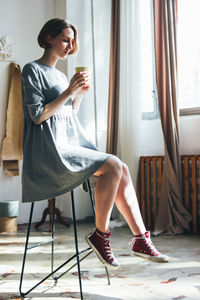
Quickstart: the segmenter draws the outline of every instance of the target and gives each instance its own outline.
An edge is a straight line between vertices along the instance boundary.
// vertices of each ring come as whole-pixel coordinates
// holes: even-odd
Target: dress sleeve
[[[22,75],[22,84],[23,100],[25,105],[27,106],[29,114],[34,123],[36,123],[39,121],[44,110],[45,100],[45,98],[42,92],[42,87],[39,78],[39,76],[38,72],[34,67],[30,65],[26,65],[23,70]]]

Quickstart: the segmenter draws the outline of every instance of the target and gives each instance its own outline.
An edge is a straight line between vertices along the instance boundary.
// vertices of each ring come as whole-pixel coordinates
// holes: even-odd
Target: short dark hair
[[[49,35],[54,38],[55,37],[59,35],[62,31],[63,29],[70,28],[73,30],[74,34],[74,39],[72,43],[72,49],[69,53],[69,55],[76,53],[78,50],[78,35],[76,27],[67,21],[67,20],[59,18],[55,18],[46,22],[42,28],[37,38],[39,46],[45,49],[45,50],[49,48],[51,46],[50,45],[47,41],[47,36]]]

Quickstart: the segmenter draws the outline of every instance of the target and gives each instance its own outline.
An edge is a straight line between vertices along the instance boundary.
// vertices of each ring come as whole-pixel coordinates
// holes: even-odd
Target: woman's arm
[[[73,105],[75,109],[77,111],[83,96],[90,87],[86,86],[87,80],[85,75],[81,73],[76,73],[72,78],[67,89],[56,98],[56,99],[49,103],[44,106],[44,109],[42,114],[38,122],[35,123],[38,124],[38,125],[49,118],[63,105],[72,97],[74,99],[73,101]]]
[[[38,122],[36,122],[37,125],[41,124],[41,123],[49,118],[63,105],[69,100],[72,95],[72,94],[71,90],[67,89],[54,100],[51,102],[45,105],[44,108],[43,112]]]
[[[86,92],[90,89],[90,85],[87,85],[87,87],[82,88],[83,92],[77,95],[73,98],[73,105],[75,112],[77,112],[81,103],[83,97]]]

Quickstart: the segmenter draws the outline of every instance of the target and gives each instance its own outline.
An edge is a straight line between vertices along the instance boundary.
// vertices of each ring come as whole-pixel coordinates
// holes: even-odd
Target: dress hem
[[[28,203],[42,201],[50,199],[48,198],[53,198],[64,194],[69,192],[75,188],[79,186],[87,180],[89,179],[89,177],[93,175],[111,156],[113,156],[112,154],[108,154],[109,156],[102,162],[101,162],[99,166],[94,168],[95,169],[91,171],[80,180],[76,183],[72,185],[71,186],[64,189],[63,190],[56,193],[46,195],[41,198],[37,200],[28,201],[24,201],[22,196],[22,203]]]

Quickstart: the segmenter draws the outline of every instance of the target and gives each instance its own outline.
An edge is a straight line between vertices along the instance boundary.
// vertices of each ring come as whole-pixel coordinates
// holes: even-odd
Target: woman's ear
[[[46,42],[50,45],[51,45],[52,38],[51,35],[48,34],[46,38]]]

